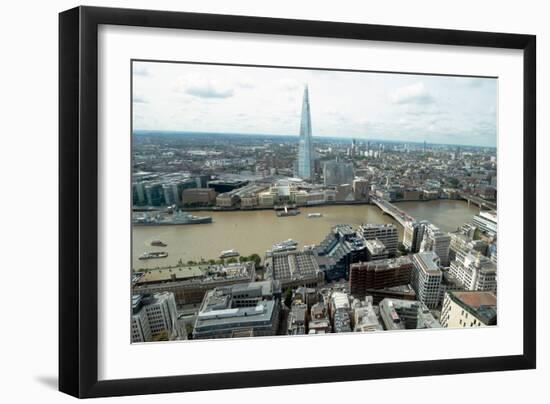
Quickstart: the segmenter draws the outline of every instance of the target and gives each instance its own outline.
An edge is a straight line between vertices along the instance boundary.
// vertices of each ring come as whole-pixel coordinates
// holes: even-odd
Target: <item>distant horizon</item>
[[[218,65],[178,62],[132,61],[132,122],[134,127],[144,130],[187,131],[241,133],[298,133],[304,87],[308,85],[313,137],[331,137],[340,132],[354,138],[366,138],[442,144],[473,145],[481,147],[497,147],[497,78],[428,75],[422,74],[302,69],[277,67],[257,67],[237,65]]]
[[[241,136],[245,137],[249,136],[268,137],[289,137],[299,139],[299,134],[282,134],[260,133],[217,132],[205,131],[173,130],[151,129],[133,129],[133,135],[145,133],[150,133],[182,135],[190,135],[194,134],[199,135],[230,136]],[[384,143],[403,144],[415,144],[422,145],[425,141],[401,140],[397,139],[393,140],[389,140],[373,138],[366,138],[357,136],[341,135],[330,135],[318,136],[314,135],[311,137],[316,138],[329,139],[343,141],[347,140],[351,141],[354,140]],[[468,144],[446,143],[430,142],[426,141],[426,145],[451,146],[492,149],[496,149],[496,146],[489,146]]]

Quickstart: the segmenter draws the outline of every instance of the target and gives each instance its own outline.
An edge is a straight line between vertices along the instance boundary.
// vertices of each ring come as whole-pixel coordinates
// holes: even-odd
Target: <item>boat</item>
[[[288,206],[284,206],[284,210],[278,210],[277,209],[276,214],[278,217],[282,217],[295,216],[297,215],[301,212],[297,209],[288,209]]]
[[[291,239],[288,239],[283,241],[273,244],[272,248],[270,251],[273,253],[280,252],[293,251],[297,249],[298,242],[295,241]]]
[[[308,218],[318,218],[323,216],[322,213],[309,213],[308,216]]]
[[[297,210],[285,210],[283,211],[277,211],[276,214],[279,217],[284,217],[295,216],[299,214],[301,212]]]
[[[167,244],[159,240],[154,240],[151,242],[151,246],[164,247],[168,246],[167,245]]]
[[[141,216],[134,218],[133,223],[136,225],[180,225],[195,224],[212,223],[212,216],[196,216],[184,211],[176,211],[169,216],[158,214],[152,216],[145,214]]]
[[[289,239],[276,243],[277,244],[291,245],[296,246],[298,245],[298,242],[292,239]]]
[[[227,250],[221,251],[220,258],[225,258],[236,257],[240,255],[239,252],[234,249],[229,249],[231,250]]]
[[[168,256],[168,253],[166,252],[144,252],[139,258],[140,260],[144,260],[160,258],[164,258]]]

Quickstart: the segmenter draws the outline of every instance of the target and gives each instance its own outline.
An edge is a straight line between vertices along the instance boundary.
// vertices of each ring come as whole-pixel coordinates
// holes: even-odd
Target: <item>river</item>
[[[213,223],[207,224],[163,226],[133,226],[133,264],[135,269],[150,268],[177,264],[180,259],[184,262],[205,259],[217,259],[221,250],[236,249],[242,255],[249,255],[255,253],[263,257],[265,253],[274,243],[291,238],[299,242],[301,247],[310,244],[318,244],[326,235],[334,225],[345,223],[355,227],[365,223],[393,223],[398,227],[400,240],[404,229],[390,216],[382,214],[379,208],[373,205],[333,205],[313,207],[300,208],[301,214],[291,217],[276,217],[274,210],[235,211],[219,212],[214,211],[202,212],[193,212],[193,214],[213,216]],[[463,223],[471,221],[473,215],[480,211],[477,207],[458,200],[437,200],[422,202],[402,202],[395,205],[419,220],[428,220],[445,231],[454,231]],[[137,260],[144,251],[161,251],[168,251],[168,257],[160,259]],[[150,246],[151,240],[160,240],[168,245],[163,248]],[[308,218],[308,213],[319,212],[324,216],[317,218]]]

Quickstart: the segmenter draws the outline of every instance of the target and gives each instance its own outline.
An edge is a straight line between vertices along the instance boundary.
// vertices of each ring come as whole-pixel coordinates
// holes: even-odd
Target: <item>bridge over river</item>
[[[390,202],[376,196],[371,196],[370,201],[381,209],[385,213],[391,216],[396,220],[405,228],[407,223],[416,221],[416,219],[400,209]]]

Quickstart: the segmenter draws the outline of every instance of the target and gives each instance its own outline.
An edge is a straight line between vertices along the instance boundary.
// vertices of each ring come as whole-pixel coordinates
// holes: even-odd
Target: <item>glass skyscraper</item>
[[[312,133],[308,88],[306,84],[304,92],[301,118],[298,157],[298,167],[297,176],[303,179],[309,180],[313,178],[314,163]]]

